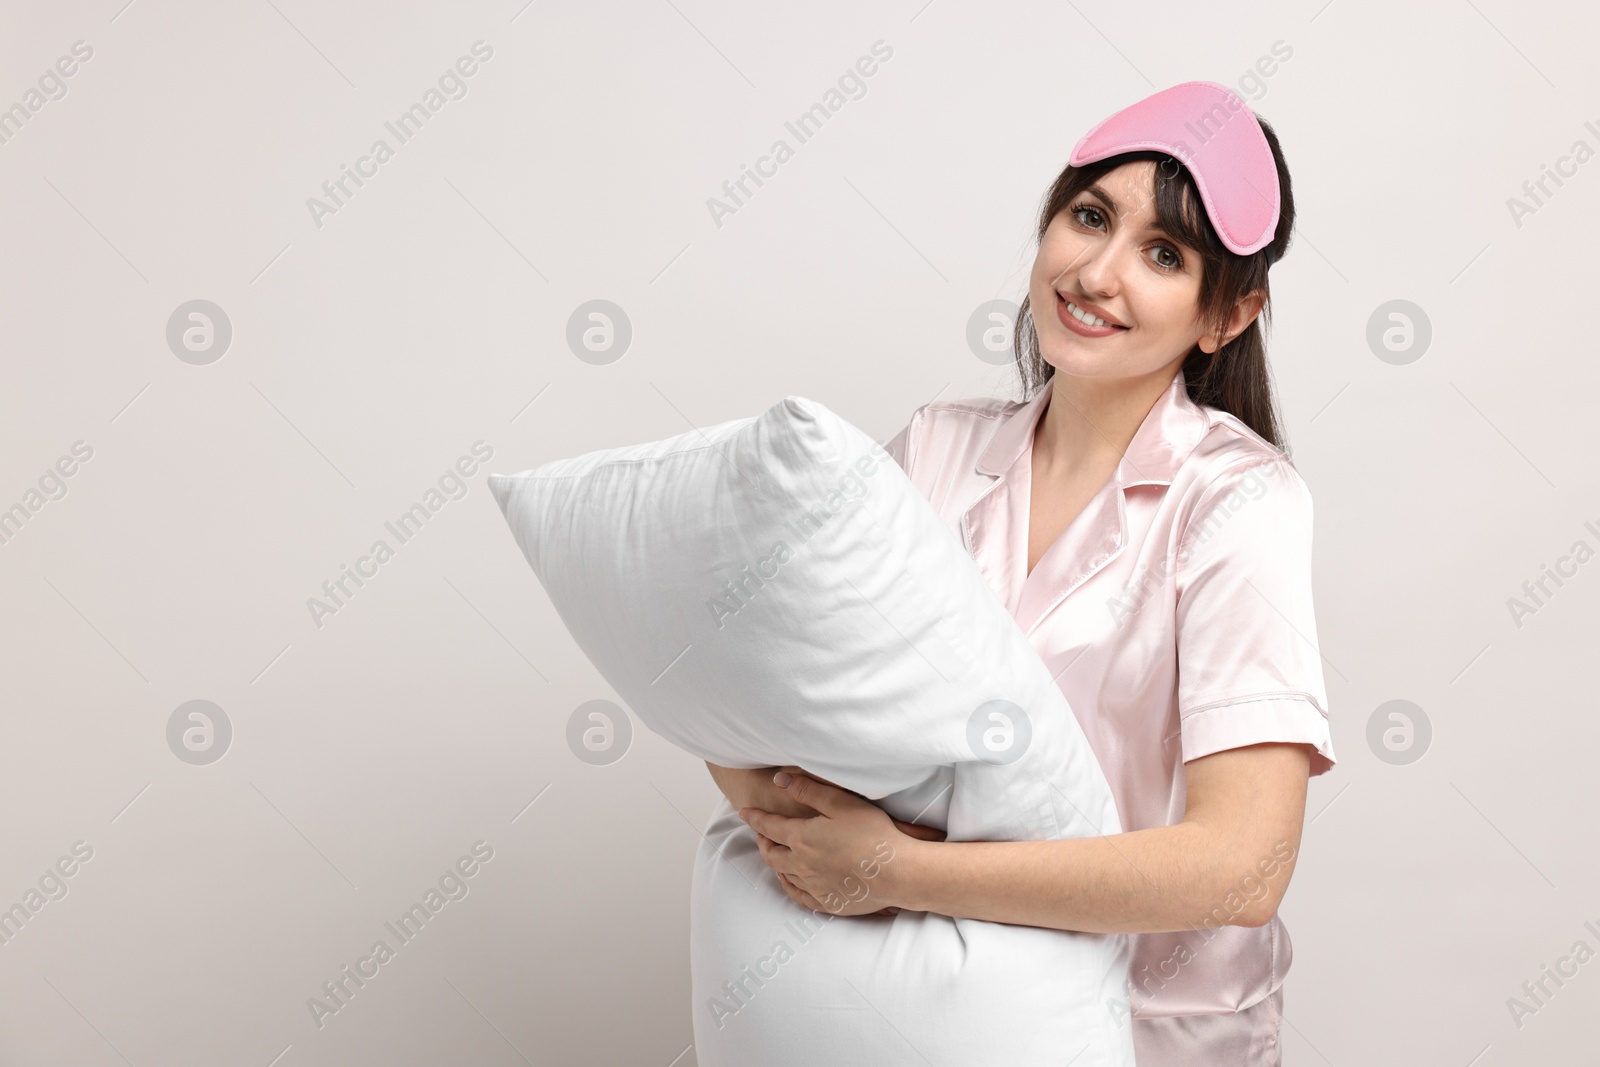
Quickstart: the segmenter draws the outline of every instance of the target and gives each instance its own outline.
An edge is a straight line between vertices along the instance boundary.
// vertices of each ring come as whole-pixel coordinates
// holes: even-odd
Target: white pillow
[[[734,768],[792,764],[876,801],[894,817],[944,827],[950,840],[1041,840],[1121,832],[1109,786],[1078,723],[1045,666],[953,534],[878,442],[816,402],[790,395],[764,412],[650,443],[604,450],[487,480],[521,548],[580,648],[645,726],[699,758]],[[841,918],[795,906],[760,859],[752,832],[723,800],[713,814],[693,879],[691,961],[697,1052],[701,1065],[921,1062],[913,1048],[935,1063],[1034,1063],[1133,1064],[1127,1010],[1128,936],[1074,933],[921,913]]]

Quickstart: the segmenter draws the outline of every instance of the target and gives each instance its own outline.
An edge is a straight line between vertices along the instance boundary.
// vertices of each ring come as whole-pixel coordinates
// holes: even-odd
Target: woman
[[[794,902],[839,916],[905,909],[1065,930],[1137,933],[1129,987],[1138,1064],[1278,1064],[1283,981],[1292,953],[1277,913],[1299,849],[1308,779],[1334,763],[1311,596],[1311,495],[1280,445],[1260,323],[1268,302],[1267,270],[1287,249],[1294,213],[1289,177],[1275,133],[1223,86],[1201,82],[1172,87],[1116,114],[1086,135],[1047,195],[1038,223],[1039,248],[1013,341],[1026,402],[980,399],[923,405],[888,449],[964,542],[994,589],[1057,678],[1110,780],[1126,832],[1097,838],[1023,842],[945,842],[937,831],[896,822],[867,800],[799,772],[710,768]],[[865,899],[842,908],[853,863],[887,835],[896,851]]]

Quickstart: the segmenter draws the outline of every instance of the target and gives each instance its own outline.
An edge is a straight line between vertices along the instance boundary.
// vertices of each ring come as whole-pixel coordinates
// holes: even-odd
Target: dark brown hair
[[[1277,449],[1283,450],[1266,356],[1263,327],[1270,324],[1269,267],[1287,251],[1295,214],[1290,178],[1277,136],[1270,125],[1256,116],[1275,160],[1280,189],[1280,218],[1271,243],[1244,257],[1229,250],[1221,241],[1206,213],[1190,172],[1169,154],[1157,151],[1133,151],[1078,167],[1066,166],[1043,199],[1036,236],[1041,243],[1052,219],[1101,176],[1130,161],[1154,160],[1154,201],[1159,223],[1172,238],[1201,253],[1202,278],[1198,301],[1200,318],[1211,329],[1221,328],[1239,298],[1259,288],[1265,298],[1260,313],[1241,334],[1209,356],[1196,344],[1181,364],[1190,400],[1232,413]],[[1025,296],[1014,329],[1014,358],[1026,398],[1033,398],[1056,371],[1040,354],[1028,300]]]

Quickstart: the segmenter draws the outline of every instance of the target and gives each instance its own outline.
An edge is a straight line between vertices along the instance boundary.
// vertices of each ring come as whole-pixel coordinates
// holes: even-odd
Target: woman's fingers
[[[807,818],[818,814],[815,810],[797,801],[772,782],[776,768],[755,768],[751,769],[729,769],[723,773],[734,783],[734,788],[725,792],[735,809],[752,807],[793,818]]]
[[[772,779],[776,771],[770,768],[750,771],[751,776],[759,776],[759,780],[752,780],[752,792],[757,798],[755,802],[749,805],[792,818],[808,818],[819,814],[816,810],[796,800],[775,784]],[[792,774],[797,768],[779,768],[790,770]]]

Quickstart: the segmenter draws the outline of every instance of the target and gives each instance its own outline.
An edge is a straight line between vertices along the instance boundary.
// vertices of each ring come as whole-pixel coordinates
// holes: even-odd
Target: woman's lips
[[[1068,308],[1065,300],[1058,292],[1056,304],[1057,315],[1063,325],[1073,332],[1085,337],[1103,337],[1124,331],[1127,327],[1113,326],[1092,326],[1076,318]]]

